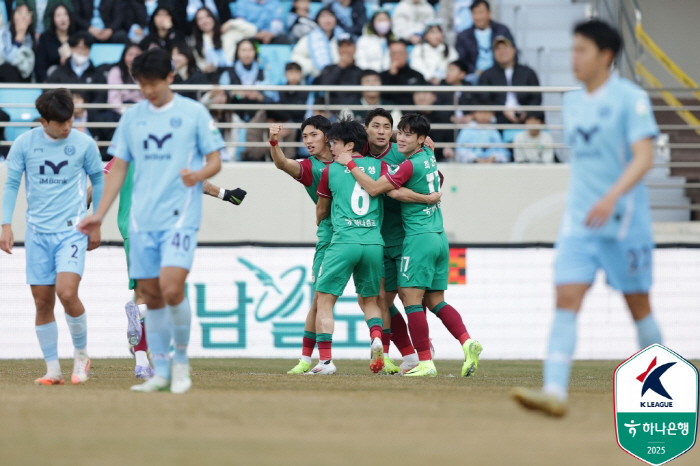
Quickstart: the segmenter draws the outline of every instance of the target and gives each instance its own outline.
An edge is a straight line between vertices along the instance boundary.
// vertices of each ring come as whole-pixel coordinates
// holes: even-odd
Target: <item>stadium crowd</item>
[[[493,130],[487,124],[544,124],[544,113],[519,111],[519,106],[541,105],[541,93],[470,93],[420,92],[416,93],[332,92],[327,95],[302,92],[261,92],[254,89],[258,84],[382,85],[432,85],[539,86],[537,72],[519,62],[515,41],[509,27],[493,20],[488,0],[402,0],[397,3],[366,3],[361,0],[284,1],[276,0],[239,0],[231,3],[221,0],[4,0],[8,15],[0,14],[0,82],[80,84],[134,84],[129,69],[136,55],[155,46],[171,52],[176,84],[241,84],[251,88],[239,94],[220,90],[182,93],[205,104],[258,104],[271,103],[307,105],[309,110],[284,111],[277,107],[258,111],[242,108],[233,112],[216,110],[211,112],[220,122],[295,123],[312,114],[311,105],[318,103],[366,107],[351,113],[359,120],[371,109],[381,105],[393,110],[397,122],[401,113],[394,105],[498,105],[513,109],[501,112],[422,111],[433,124],[460,123],[462,130],[438,129],[430,133],[434,142],[489,143],[529,143],[528,149],[461,147],[436,150],[437,159],[464,163],[525,162],[554,162],[551,136],[545,130]],[[75,125],[103,142],[111,139],[113,130],[84,127],[86,122],[118,122],[125,108],[102,110],[76,108]],[[121,104],[135,103],[144,98],[138,90],[74,92],[74,102]],[[106,43],[125,44],[119,63],[95,65],[90,57],[92,46]],[[223,131],[227,141],[267,142],[267,130],[254,128]],[[290,51],[287,62],[266,66],[259,55],[262,47],[279,44]],[[246,161],[271,160],[269,148],[247,147],[228,157]],[[305,149],[287,148],[284,153],[290,158],[307,156]],[[290,143],[300,139],[296,130],[287,130],[281,139]],[[0,121],[9,121],[9,116],[0,109]],[[0,126],[0,140],[5,138]]]

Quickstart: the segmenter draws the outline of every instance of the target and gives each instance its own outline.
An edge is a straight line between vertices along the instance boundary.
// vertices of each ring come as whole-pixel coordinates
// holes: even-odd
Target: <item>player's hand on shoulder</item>
[[[435,142],[428,136],[426,136],[424,143],[424,145],[434,152],[435,150]]]
[[[441,192],[435,192],[427,195],[429,205],[434,205],[440,202],[443,193]]]
[[[187,187],[191,187],[195,185],[200,181],[198,173],[191,170],[185,168],[185,169],[180,170],[180,174],[182,178],[183,182]]]
[[[271,142],[278,141],[279,135],[283,129],[283,125],[279,124],[271,124],[269,130],[269,141]]]
[[[352,161],[352,154],[349,152],[342,152],[342,153],[335,157],[335,162],[336,162],[344,166],[345,166]]]
[[[11,249],[12,251],[14,241],[13,234],[10,224],[3,224],[2,227],[2,232],[0,235],[0,249],[8,254],[12,254]]]
[[[99,247],[100,246],[101,238],[101,232],[99,227],[94,229],[93,229],[91,233],[88,235],[88,246],[87,250],[90,251],[95,249]]]
[[[86,217],[78,224],[77,229],[82,233],[89,236],[94,229],[99,229],[103,219],[101,215],[91,215]]]
[[[235,205],[240,205],[243,201],[247,193],[246,191],[240,188],[238,188],[231,190],[225,190],[223,200],[231,203]]]

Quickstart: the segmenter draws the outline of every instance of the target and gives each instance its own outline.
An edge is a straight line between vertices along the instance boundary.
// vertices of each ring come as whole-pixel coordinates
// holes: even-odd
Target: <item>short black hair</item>
[[[300,71],[302,71],[302,69],[300,65],[298,63],[294,62],[288,62],[285,66],[285,71],[295,70]]]
[[[331,122],[325,117],[321,115],[315,115],[304,120],[301,126],[302,133],[307,126],[312,126],[317,129],[321,131],[324,135],[328,136],[332,126]]]
[[[609,50],[613,52],[615,58],[622,48],[622,38],[618,30],[606,22],[595,19],[578,23],[574,28],[573,35],[580,35],[593,41],[600,51]]]
[[[377,71],[369,69],[365,70],[362,70],[360,76],[360,81],[364,78],[368,76],[376,76],[380,78],[380,82],[381,80],[381,76]]]
[[[94,44],[95,40],[91,34],[86,31],[79,31],[69,36],[68,43],[71,48],[78,46],[81,41],[89,48]]]
[[[462,71],[468,74],[469,72],[469,66],[465,61],[461,60],[456,60],[450,63],[449,64],[449,65],[453,65],[457,67]]]
[[[544,112],[540,111],[528,111],[525,117],[525,121],[529,118],[535,118],[542,122],[543,123],[545,123],[545,116]]]
[[[274,110],[266,110],[266,118],[278,122],[286,122],[290,121],[291,117],[288,111],[280,110]]]
[[[486,0],[473,0],[473,1],[470,7],[470,10],[474,11],[473,10],[480,5],[484,5],[490,12],[490,5],[488,1]]]
[[[418,137],[423,136],[428,136],[430,129],[430,121],[425,116],[415,113],[410,113],[402,116],[402,117],[398,124],[398,130],[408,133],[415,133]]]
[[[65,88],[46,90],[42,95],[38,97],[35,103],[36,108],[42,118],[48,121],[55,121],[62,123],[73,117],[74,106],[71,93]]]
[[[363,153],[368,142],[368,136],[362,124],[353,119],[344,118],[333,124],[327,136],[329,140],[340,141],[344,144],[352,142],[353,144],[353,152]]]
[[[368,127],[371,123],[374,118],[378,116],[383,117],[388,119],[393,129],[393,118],[390,112],[383,108],[379,107],[368,112],[365,118],[365,126]]]
[[[400,44],[404,45],[404,47],[408,48],[408,42],[402,39],[397,39],[399,40],[392,40],[388,42],[388,47],[389,47],[394,44]]]
[[[131,69],[131,73],[135,80],[146,79],[157,79],[164,80],[173,70],[171,53],[166,50],[158,48],[153,48],[135,57],[132,63]]]

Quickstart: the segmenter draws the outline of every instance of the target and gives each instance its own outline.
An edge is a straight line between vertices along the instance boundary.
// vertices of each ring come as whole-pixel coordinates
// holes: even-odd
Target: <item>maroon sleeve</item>
[[[329,171],[330,165],[323,170],[317,189],[317,194],[322,197],[327,198],[332,198],[332,194],[329,187]]]
[[[442,172],[438,171],[439,176],[440,180],[440,187],[442,187],[444,182],[444,174],[443,176]]]
[[[313,180],[312,167],[312,162],[308,159],[304,159],[295,161],[300,165],[300,174],[299,178],[294,178],[304,186],[308,187],[312,185]]]
[[[386,173],[386,177],[397,190],[399,188],[409,181],[413,173],[413,166],[411,161],[407,160],[400,164],[394,174]]]
[[[103,171],[104,175],[107,175],[109,172],[112,166],[115,159],[114,156],[107,164],[104,168]]]

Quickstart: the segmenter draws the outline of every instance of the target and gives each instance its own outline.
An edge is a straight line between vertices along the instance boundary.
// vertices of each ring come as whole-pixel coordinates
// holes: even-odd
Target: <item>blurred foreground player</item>
[[[143,384],[131,387],[133,391],[149,392],[169,390],[174,393],[184,393],[191,388],[190,370],[187,351],[190,335],[191,313],[184,291],[184,284],[192,264],[197,243],[197,232],[201,223],[202,183],[221,169],[220,150],[226,145],[206,108],[197,102],[173,93],[169,87],[174,78],[169,52],[154,48],[137,57],[132,64],[132,73],[146,99],[132,107],[122,116],[109,151],[116,157],[105,187],[105,196],[95,215],[85,218],[80,225],[81,231],[88,232],[98,228],[122,187],[130,164],[134,163],[134,180],[132,197],[140,201],[132,204],[129,236],[131,244],[130,257],[130,275],[137,280],[148,309],[145,321],[149,348],[156,374]],[[171,366],[169,351],[171,340],[175,348]]]
[[[571,173],[567,204],[557,242],[554,274],[556,287],[556,310],[550,336],[548,353],[544,365],[544,386],[542,390],[518,389],[512,395],[523,407],[540,410],[552,416],[565,415],[572,356],[576,345],[577,313],[598,269],[603,269],[611,286],[623,293],[637,328],[639,346],[643,348],[654,343],[661,343],[661,334],[652,314],[648,294],[652,281],[652,253],[654,248],[651,225],[650,207],[646,187],[640,182],[653,163],[653,142],[658,133],[649,98],[643,90],[634,84],[610,73],[610,68],[623,43],[619,33],[609,25],[596,19],[577,25],[574,30],[573,63],[574,73],[585,89],[570,92],[564,96],[563,107],[564,135],[571,150]]]
[[[100,201],[104,185],[101,158],[94,140],[80,131],[73,129],[73,103],[71,94],[65,89],[45,91],[36,101],[36,107],[41,117],[41,126],[23,134],[15,141],[10,150],[7,163],[8,171],[4,192],[1,224],[0,249],[11,255],[13,244],[11,222],[22,174],[24,171],[28,207],[27,211],[25,245],[27,282],[30,286],[36,307],[36,332],[47,366],[46,374],[34,382],[41,385],[63,385],[64,381],[58,359],[57,341],[58,335],[54,312],[56,294],[64,307],[74,347],[74,364],[71,382],[77,384],[85,382],[89,376],[90,360],[87,353],[87,326],[85,309],[77,293],[84,268],[86,251],[98,248],[100,241],[100,229],[95,227],[88,238],[75,228],[86,214],[87,197],[86,174],[90,177],[96,201]]]

